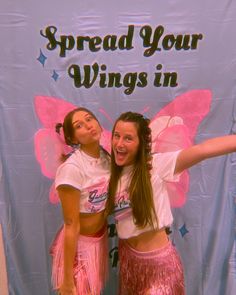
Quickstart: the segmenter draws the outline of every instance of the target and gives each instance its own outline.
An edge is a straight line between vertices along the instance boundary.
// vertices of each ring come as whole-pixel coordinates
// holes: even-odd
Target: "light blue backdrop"
[[[34,98],[39,95],[56,97],[74,104],[87,107],[96,113],[102,124],[107,130],[111,130],[112,123],[121,112],[129,110],[143,112],[151,119],[161,109],[176,97],[194,89],[209,89],[212,93],[212,102],[210,111],[199,127],[194,141],[198,142],[211,137],[235,132],[236,58],[235,36],[236,18],[236,1],[193,0],[165,1],[143,0],[127,1],[92,0],[80,1],[29,1],[25,0],[17,1],[2,0],[0,8],[0,38],[1,42],[0,65],[0,159],[2,167],[0,186],[0,219],[3,229],[8,274],[9,290],[11,295],[42,295],[53,294],[50,281],[51,262],[48,252],[49,246],[62,220],[60,205],[50,203],[48,195],[52,180],[43,175],[35,156],[34,145],[34,135],[42,126],[35,111]],[[235,234],[236,154],[204,161],[190,170],[190,184],[187,202],[183,208],[174,209],[175,220],[172,230],[172,238],[180,252],[184,265],[187,290],[187,295],[236,295],[236,253]],[[91,87],[77,87],[71,77],[76,71],[78,80],[80,70],[83,79],[83,66],[87,65],[92,72],[92,65],[97,64],[99,68],[98,76]],[[116,249],[111,250],[111,279],[105,294],[115,294],[117,264]],[[172,42],[177,35],[188,36],[190,41],[197,37],[197,43],[179,50]],[[103,80],[112,72],[121,73],[121,83],[108,88]],[[152,30],[151,39],[155,50],[148,56],[144,56],[149,31]],[[116,246],[113,226],[110,220],[111,249]],[[84,43],[84,50],[81,49],[81,37],[89,36]],[[165,80],[165,73],[173,73],[172,80]],[[137,73],[137,81],[130,73]],[[121,37],[127,35],[130,27],[129,38]],[[155,30],[157,39],[153,39]]]

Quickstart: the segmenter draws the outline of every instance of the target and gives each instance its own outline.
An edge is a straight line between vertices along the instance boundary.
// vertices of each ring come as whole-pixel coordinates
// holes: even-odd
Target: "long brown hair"
[[[153,195],[150,171],[152,168],[151,162],[152,158],[151,153],[151,130],[149,126],[150,120],[138,113],[130,112],[122,113],[115,123],[112,132],[112,138],[118,121],[131,122],[136,125],[139,139],[139,145],[135,163],[134,163],[129,190],[129,195],[134,219],[136,225],[142,228],[148,225],[154,226],[153,221],[157,219],[154,208]],[[113,150],[111,151],[111,173],[108,191],[109,196],[107,204],[108,215],[112,213],[114,209],[115,195],[117,192],[119,180],[124,167],[116,165]]]

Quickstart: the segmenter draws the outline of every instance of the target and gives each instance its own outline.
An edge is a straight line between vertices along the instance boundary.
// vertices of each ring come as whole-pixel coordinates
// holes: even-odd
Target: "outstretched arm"
[[[236,135],[227,135],[229,136],[225,136],[213,138],[205,141],[199,144],[191,146],[191,147],[181,151],[178,156],[175,168],[175,173],[179,173],[188,168],[198,163],[203,160],[217,156],[218,156],[230,153],[236,151]]]
[[[76,294],[76,290],[74,282],[73,272],[73,268],[76,250],[77,243],[80,231],[79,210],[79,205],[80,195],[80,191],[68,185],[61,185],[58,189],[59,195],[62,205],[64,224],[64,276],[62,285],[60,287],[60,295],[69,294]]]

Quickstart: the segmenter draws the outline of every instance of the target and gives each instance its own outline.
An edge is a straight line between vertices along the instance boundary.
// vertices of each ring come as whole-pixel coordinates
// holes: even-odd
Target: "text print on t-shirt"
[[[101,182],[97,183],[96,184],[85,188],[85,192],[86,190],[88,194],[88,198],[86,203],[85,206],[86,211],[92,213],[100,212],[100,211],[104,210],[108,194],[107,189],[108,185],[107,181],[103,180]]]
[[[117,193],[115,199],[115,210],[114,208],[115,214],[115,218],[116,220],[120,220],[125,217],[132,214],[131,205],[131,201],[130,203],[128,191],[126,188],[124,191],[120,192]]]

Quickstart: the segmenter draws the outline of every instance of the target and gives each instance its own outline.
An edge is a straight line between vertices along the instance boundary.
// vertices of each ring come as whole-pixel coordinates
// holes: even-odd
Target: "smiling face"
[[[113,133],[112,140],[112,147],[114,155],[114,157],[116,165],[121,166],[127,166],[131,165],[135,163],[139,147],[139,139],[137,129],[137,125],[133,122],[126,122],[121,120],[116,123]]]
[[[89,113],[83,110],[75,112],[72,118],[72,125],[74,132],[73,139],[73,143],[77,144],[78,143],[82,145],[88,145],[99,142],[101,135],[102,130],[96,118]]]

